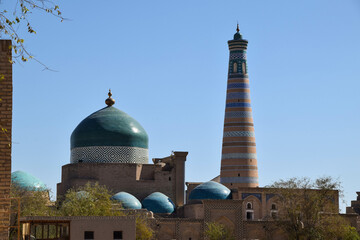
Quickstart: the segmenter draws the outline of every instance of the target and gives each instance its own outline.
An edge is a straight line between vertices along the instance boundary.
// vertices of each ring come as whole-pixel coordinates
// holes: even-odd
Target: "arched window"
[[[246,220],[253,220],[254,218],[254,213],[253,206],[251,202],[247,202],[246,205]]]
[[[233,73],[237,73],[237,64],[238,63],[234,62],[233,67]]]
[[[246,74],[246,66],[245,62],[242,62],[242,70],[243,74]]]
[[[278,214],[277,205],[273,203],[271,206],[271,209],[270,214],[273,219],[277,219]]]

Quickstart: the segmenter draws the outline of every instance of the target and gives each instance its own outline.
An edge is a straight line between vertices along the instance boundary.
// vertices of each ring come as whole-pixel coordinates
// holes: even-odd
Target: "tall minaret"
[[[230,53],[228,74],[226,102],[224,126],[220,178],[220,182],[229,188],[244,187],[258,187],[258,172],[256,156],[256,147],[250,97],[250,92],[246,58],[246,53],[248,41],[243,39],[239,31],[238,24],[233,40],[228,41],[229,49]]]

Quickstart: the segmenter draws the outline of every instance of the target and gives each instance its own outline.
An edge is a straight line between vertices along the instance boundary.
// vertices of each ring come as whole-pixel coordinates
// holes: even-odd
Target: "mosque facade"
[[[250,95],[246,56],[248,41],[242,38],[238,28],[233,39],[228,41],[229,51],[229,61],[220,175],[207,182],[185,182],[185,167],[187,152],[176,151],[164,158],[153,158],[151,164],[148,163],[148,136],[144,128],[133,118],[115,107],[111,92],[105,102],[107,106],[93,113],[80,122],[71,135],[71,152],[70,163],[62,167],[61,181],[57,186],[58,201],[71,188],[82,186],[89,182],[107,186],[114,194],[113,199],[121,203],[126,211],[139,213],[146,217],[155,231],[156,239],[163,240],[175,239],[194,240],[204,239],[205,223],[214,222],[221,223],[233,230],[235,239],[266,239],[266,228],[273,224],[279,210],[276,201],[277,196],[267,189],[259,187],[255,137]],[[135,239],[135,222],[130,213],[128,216],[115,218],[105,217],[23,217],[22,222],[28,236],[32,235],[31,224],[66,224],[63,230],[65,239]],[[12,182],[22,181],[23,185],[38,185],[41,189],[42,183],[24,173],[17,173]],[[273,239],[288,239],[280,230],[273,230]],[[338,192],[334,191],[335,199],[334,204],[338,206]],[[109,221],[119,223],[109,225]]]

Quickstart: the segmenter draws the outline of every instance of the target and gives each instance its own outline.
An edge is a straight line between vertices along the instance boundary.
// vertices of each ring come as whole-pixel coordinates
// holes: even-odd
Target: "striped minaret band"
[[[258,175],[255,138],[250,97],[249,81],[247,71],[246,53],[248,41],[243,39],[237,28],[237,32],[234,36],[233,40],[228,41],[230,51],[226,102],[224,126],[221,165],[220,178],[220,182],[229,188],[246,187],[258,187]]]

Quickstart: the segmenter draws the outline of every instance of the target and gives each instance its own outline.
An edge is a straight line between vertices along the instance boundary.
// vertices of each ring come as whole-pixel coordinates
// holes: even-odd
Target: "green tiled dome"
[[[96,112],[95,112],[86,118],[76,127],[71,136],[71,149],[80,147],[101,146],[120,146],[144,148],[148,149],[148,135],[142,126],[133,118],[124,112],[112,106],[108,106]]]
[[[21,171],[16,171],[11,174],[11,178],[12,184],[14,184],[23,189],[31,191],[44,191],[46,190],[46,186],[45,185],[42,181],[28,173]]]

